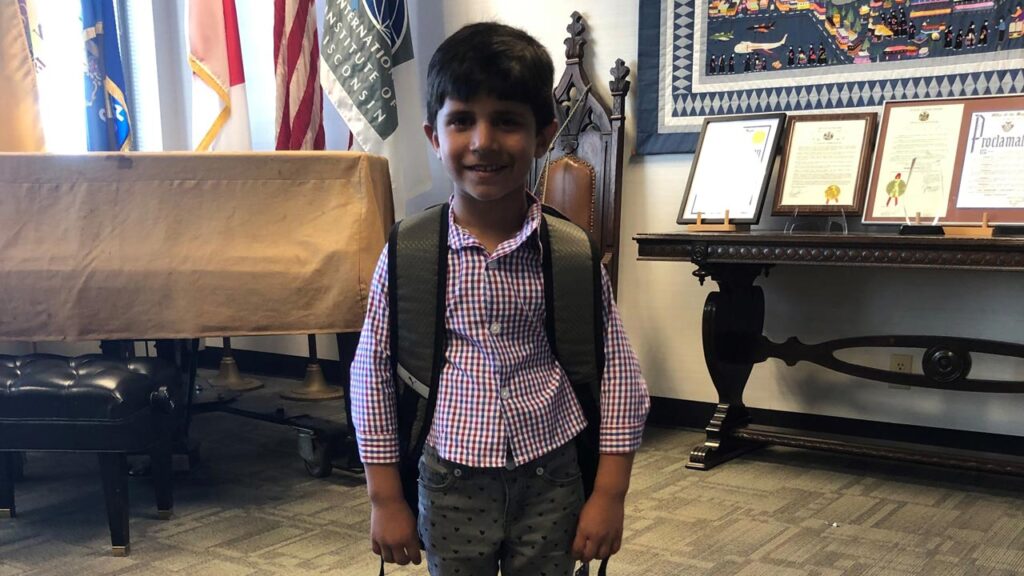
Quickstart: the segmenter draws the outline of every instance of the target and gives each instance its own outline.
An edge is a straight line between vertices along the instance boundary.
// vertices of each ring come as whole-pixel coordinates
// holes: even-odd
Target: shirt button
[[[538,467],[536,470],[536,474],[541,477],[544,473],[544,471],[543,467]]]
[[[498,335],[501,331],[502,327],[500,323],[499,322],[495,322],[490,325],[489,329],[492,335]]]
[[[509,388],[505,387],[500,389],[500,397],[505,400],[509,399],[511,395]]]

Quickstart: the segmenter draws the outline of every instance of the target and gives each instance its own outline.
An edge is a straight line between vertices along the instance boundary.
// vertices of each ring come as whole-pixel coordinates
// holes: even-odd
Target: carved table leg
[[[735,439],[730,436],[731,431],[748,423],[751,418],[743,402],[743,392],[755,362],[755,347],[762,334],[764,318],[764,296],[761,288],[752,284],[760,272],[760,267],[741,265],[712,271],[713,278],[719,283],[720,290],[708,295],[703,312],[702,335],[706,364],[720,399],[714,414],[705,430],[707,435],[704,443],[693,448],[687,467],[704,470],[761,446],[761,444]]]

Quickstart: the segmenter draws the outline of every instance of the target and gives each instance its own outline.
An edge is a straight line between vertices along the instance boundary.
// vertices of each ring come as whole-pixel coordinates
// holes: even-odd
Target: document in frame
[[[678,218],[680,223],[695,221],[700,212],[704,218],[723,218],[728,209],[731,221],[751,221],[757,218],[768,175],[773,163],[780,129],[785,115],[746,119],[740,118],[708,122],[693,166],[683,209]]]
[[[947,213],[955,163],[964,105],[960,103],[952,104],[925,104],[917,106],[899,106],[890,108],[888,123],[882,141],[883,153],[873,183],[873,203],[869,210],[871,216],[877,218],[908,218],[918,215],[929,218],[943,218]]]
[[[780,207],[796,205],[823,204],[854,205],[859,172],[859,162],[864,146],[865,119],[854,119],[823,122],[795,122],[789,151],[784,182],[780,188],[784,193],[779,203]]]
[[[971,116],[957,201],[957,208],[1024,208],[1024,188],[1021,184],[1020,172],[1024,163],[1024,110],[974,112]]]

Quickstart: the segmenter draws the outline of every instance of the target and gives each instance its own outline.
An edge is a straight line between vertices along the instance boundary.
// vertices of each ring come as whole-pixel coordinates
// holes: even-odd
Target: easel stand
[[[693,232],[726,232],[749,231],[749,224],[738,225],[730,223],[730,212],[726,210],[724,216],[724,222],[720,224],[707,224],[703,223],[703,212],[697,212],[697,222],[687,226],[687,230]]]
[[[946,236],[975,237],[993,237],[993,228],[989,226],[989,214],[985,212],[980,226],[943,226],[943,231]]]

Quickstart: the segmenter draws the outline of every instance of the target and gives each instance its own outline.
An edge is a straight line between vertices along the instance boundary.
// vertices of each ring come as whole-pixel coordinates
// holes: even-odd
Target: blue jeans
[[[531,462],[514,468],[471,468],[440,459],[432,447],[426,446],[419,464],[419,509],[418,532],[426,547],[429,573],[433,576],[475,576],[496,575],[500,567],[502,576],[568,576],[574,567],[570,549],[575,536],[579,513],[584,501],[582,481],[574,442],[570,442]]]

